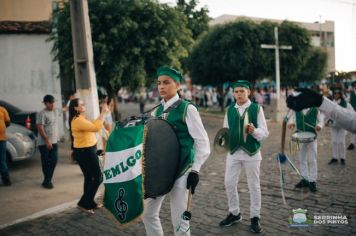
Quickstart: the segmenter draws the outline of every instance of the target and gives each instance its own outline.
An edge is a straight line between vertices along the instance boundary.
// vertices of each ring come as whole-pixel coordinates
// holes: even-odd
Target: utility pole
[[[322,39],[322,24],[321,20],[322,16],[320,14],[319,19],[320,17],[319,22],[319,29],[320,43],[320,47],[323,47],[324,45]]]
[[[86,116],[90,119],[95,119],[99,114],[99,106],[97,88],[94,66],[93,52],[89,17],[88,12],[88,4],[87,0],[70,0],[72,37],[74,57],[75,78],[78,97],[83,100],[86,105]]]
[[[276,81],[276,85],[277,105],[276,103],[277,109],[277,113],[281,110],[280,93],[280,67],[279,50],[292,50],[292,46],[288,45],[279,45],[278,31],[278,27],[274,27],[274,31],[275,43],[274,45],[262,44],[261,43],[261,48],[266,49],[274,49],[275,51],[275,67]],[[276,120],[279,120],[280,114],[277,114]]]

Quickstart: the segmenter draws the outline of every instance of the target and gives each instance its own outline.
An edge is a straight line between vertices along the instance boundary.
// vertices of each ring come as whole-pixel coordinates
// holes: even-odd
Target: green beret
[[[238,80],[236,81],[232,83],[231,82],[231,86],[234,90],[237,87],[244,87],[250,89],[251,89],[251,85],[250,82],[249,82],[245,80]]]
[[[174,69],[167,66],[163,66],[159,68],[158,67],[157,73],[157,77],[164,75],[168,76],[174,80],[179,83],[182,81],[182,74],[178,71]]]

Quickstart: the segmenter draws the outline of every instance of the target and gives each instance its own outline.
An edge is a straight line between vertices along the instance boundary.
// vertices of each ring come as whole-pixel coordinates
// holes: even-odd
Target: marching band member
[[[252,103],[249,99],[251,84],[245,80],[238,80],[232,84],[236,103],[229,106],[224,119],[224,127],[229,128],[230,138],[230,151],[227,155],[226,160],[225,185],[228,200],[229,214],[224,220],[220,222],[220,226],[229,226],[241,220],[241,215],[239,205],[239,198],[237,188],[240,173],[243,167],[246,173],[248,185],[250,193],[250,205],[251,231],[257,233],[263,232],[260,223],[261,193],[259,176],[260,174],[260,165],[262,158],[260,150],[261,141],[266,138],[269,134],[262,107],[255,103]]]
[[[329,162],[328,164],[334,164],[338,162],[338,159],[340,159],[341,164],[345,166],[346,151],[345,140],[345,136],[346,134],[345,129],[339,126],[337,122],[333,121],[332,120],[333,126],[332,125],[331,128],[332,151],[332,158]],[[346,102],[343,96],[341,89],[337,88],[334,88],[333,95],[333,102],[338,105],[349,110],[353,110],[353,109],[350,104]]]
[[[317,190],[316,184],[317,176],[317,138],[313,141],[308,143],[301,143],[300,151],[297,153],[300,165],[300,172],[303,179],[299,180],[301,181],[295,185],[295,188],[309,187],[311,192],[316,192]],[[296,125],[297,132],[311,132],[317,135],[316,132],[321,130],[323,126],[324,121],[323,116],[320,112],[316,107],[311,107],[298,112],[293,112],[288,122],[288,129],[294,129]]]
[[[321,112],[328,116],[341,127],[350,132],[356,134],[356,111],[346,109],[340,106],[336,106],[333,102],[326,97],[310,89],[297,88],[299,89],[294,90],[300,93],[296,96],[292,95],[288,96],[286,101],[289,108],[296,111],[299,111],[305,108],[312,107],[318,107]]]
[[[162,99],[161,104],[152,114],[156,117],[161,117],[167,120],[174,127],[179,140],[181,151],[181,156],[178,175],[173,187],[169,194],[170,198],[171,217],[174,229],[175,235],[190,235],[190,229],[186,232],[176,231],[180,224],[186,224],[181,228],[189,229],[189,221],[182,221],[181,216],[186,209],[188,198],[188,189],[190,189],[193,195],[199,180],[199,170],[210,154],[210,145],[209,140],[196,107],[189,102],[180,99],[177,93],[180,87],[180,83],[182,79],[181,73],[164,65],[157,70],[158,82],[158,90]],[[160,208],[165,196],[161,196],[156,198],[148,198],[144,200],[144,207],[143,220],[147,236],[163,236],[163,232],[159,216]],[[166,112],[168,108],[170,111]]]
[[[355,81],[353,82],[352,83],[352,90],[350,91],[349,102],[353,108],[354,111],[356,111],[356,81]],[[350,144],[347,149],[350,150],[351,150],[355,149],[356,141],[356,134],[350,134]]]

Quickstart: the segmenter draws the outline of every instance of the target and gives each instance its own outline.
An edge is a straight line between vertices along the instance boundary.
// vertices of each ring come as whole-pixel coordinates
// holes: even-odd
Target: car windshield
[[[17,107],[10,104],[4,101],[0,101],[0,106],[3,106],[9,113],[13,113],[15,114],[21,112],[22,110]]]

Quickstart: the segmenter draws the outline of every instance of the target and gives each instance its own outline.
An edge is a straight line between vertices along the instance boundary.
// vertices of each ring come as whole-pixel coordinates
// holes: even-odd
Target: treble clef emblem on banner
[[[125,190],[122,188],[120,188],[118,192],[118,197],[115,201],[115,209],[117,210],[119,219],[123,221],[124,219],[125,221],[127,210],[128,212],[128,205],[124,200],[123,202],[124,193],[125,195]]]

